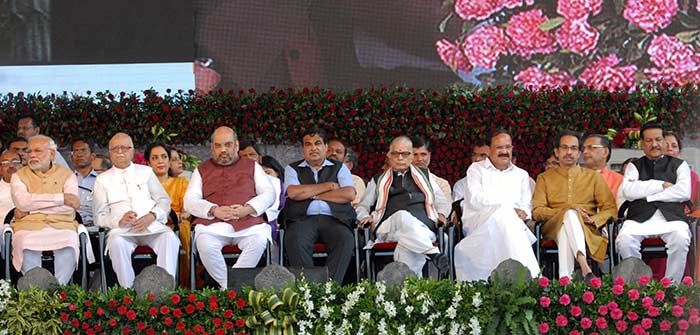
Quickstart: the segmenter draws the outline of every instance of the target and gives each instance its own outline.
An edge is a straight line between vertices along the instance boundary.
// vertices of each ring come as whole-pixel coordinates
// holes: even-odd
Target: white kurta
[[[489,159],[471,165],[467,173],[467,187],[462,203],[463,215],[462,220],[465,237],[455,248],[455,267],[457,280],[485,280],[500,262],[510,258],[518,261],[527,267],[533,277],[539,275],[539,267],[531,245],[536,239],[516,212],[515,208],[523,210],[529,219],[531,212],[531,200],[532,194],[529,175],[523,170],[511,164],[507,169],[502,171],[495,168]]]
[[[199,253],[202,262],[209,273],[223,289],[227,287],[227,271],[225,261],[221,252],[222,247],[228,245],[238,245],[242,252],[234,267],[239,268],[251,268],[256,266],[271,239],[271,226],[265,223],[255,225],[239,231],[235,230],[231,224],[224,222],[216,222],[209,225],[195,225],[195,246],[194,251]],[[279,207],[279,194],[280,190],[276,190],[271,178],[266,174],[259,164],[255,163],[254,180],[257,195],[247,202],[255,211],[252,215],[257,217],[264,214],[270,209]],[[212,220],[214,217],[208,215],[211,208],[217,205],[203,198],[202,189],[202,178],[197,168],[193,173],[184,198],[184,209],[194,216]],[[279,186],[279,181],[275,177],[274,183]]]
[[[665,276],[679,283],[682,278],[691,235],[687,221],[667,221],[660,210],[656,210],[652,217],[643,223],[631,220],[625,220],[616,240],[616,245],[622,258],[634,257],[641,258],[640,247],[643,239],[653,237],[660,237],[666,242],[668,258]],[[641,199],[645,199],[649,202],[657,201],[682,203],[688,201],[691,195],[690,169],[687,163],[683,162],[676,170],[677,179],[674,185],[665,189],[663,187],[664,180],[639,180],[639,172],[634,164],[628,164],[618,196],[618,204],[620,205],[627,200],[631,201]]]

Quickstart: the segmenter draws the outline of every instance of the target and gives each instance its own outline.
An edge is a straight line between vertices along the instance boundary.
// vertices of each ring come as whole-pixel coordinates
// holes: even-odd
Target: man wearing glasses
[[[92,193],[95,181],[98,174],[92,168],[92,162],[95,157],[94,149],[95,147],[93,141],[86,139],[77,139],[72,143],[71,160],[75,169],[74,174],[78,181],[80,201],[81,205],[78,211],[82,218],[84,225],[93,225],[92,202]]]
[[[600,264],[604,261],[609,240],[602,236],[601,230],[611,218],[616,215],[616,204],[612,193],[600,174],[592,170],[581,168],[578,164],[582,146],[580,133],[569,130],[563,130],[556,137],[554,143],[554,151],[560,163],[560,167],[543,172],[538,176],[532,202],[532,216],[537,221],[543,222],[542,232],[548,238],[556,241],[558,247],[559,277],[571,277],[577,262],[581,269],[582,276],[588,281],[595,276],[587,262],[587,255]]]
[[[617,198],[618,189],[622,183],[623,177],[622,175],[608,168],[607,163],[610,159],[612,148],[612,144],[610,140],[604,136],[599,134],[591,134],[586,136],[584,140],[583,155],[584,163],[587,168],[598,171],[601,175],[610,189],[614,197]]]
[[[15,153],[9,150],[4,152],[0,155],[0,174],[2,177],[0,180],[0,218],[4,218],[10,210],[11,210],[15,207],[11,197],[11,190],[10,183],[12,175],[19,169],[22,167],[20,157]]]
[[[354,184],[349,170],[342,162],[327,160],[328,141],[324,130],[316,128],[306,130],[302,138],[304,159],[292,163],[285,167],[285,190],[287,197],[284,210],[287,228],[285,240],[290,265],[308,267],[313,266],[312,252],[317,239],[328,245],[328,256],[327,265],[331,278],[341,284],[353,254],[354,238],[351,227],[356,215],[350,202],[355,198]]]
[[[369,225],[371,230],[375,232],[378,241],[398,241],[394,254],[394,261],[403,262],[418,275],[429,257],[442,275],[449,267],[449,261],[433,243],[436,239],[436,225],[438,221],[446,224],[446,218],[452,207],[435,181],[429,177],[429,171],[424,168],[419,168],[412,164],[413,148],[411,139],[400,135],[391,142],[387,158],[389,168],[369,181],[365,194],[356,208],[357,216],[361,225]]]
[[[168,195],[150,167],[142,165],[133,164],[134,147],[131,137],[124,133],[116,133],[109,142],[109,153],[114,166],[96,178],[93,194],[93,211],[96,225],[110,229],[106,244],[106,252],[110,257],[120,286],[127,288],[132,287],[135,275],[131,262],[131,256],[137,245],[149,245],[157,256],[157,264],[175,278],[177,267],[179,247],[179,240],[166,225],[171,203]]]
[[[20,117],[18,122],[17,129],[17,136],[28,140],[28,139],[32,137],[40,134],[40,122],[37,116],[30,114],[25,114]],[[68,164],[61,154],[61,153],[57,151],[54,160],[53,158],[53,163],[59,164],[64,167],[69,168]]]
[[[9,141],[8,148],[7,150],[15,153],[19,156],[22,166],[25,166],[27,163],[26,155],[27,157],[28,144],[27,140],[21,137],[16,137]]]

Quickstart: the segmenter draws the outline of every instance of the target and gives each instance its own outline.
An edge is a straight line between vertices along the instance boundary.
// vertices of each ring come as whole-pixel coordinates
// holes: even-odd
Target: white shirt
[[[496,209],[502,206],[521,209],[527,214],[528,219],[531,215],[531,206],[532,193],[529,176],[526,171],[510,163],[506,169],[501,171],[494,166],[489,158],[472,164],[467,171],[467,183],[466,197],[462,203],[463,215],[463,224],[477,226],[486,221]]]
[[[254,177],[255,186],[257,195],[245,203],[251,206],[255,211],[252,216],[259,216],[265,213],[265,211],[276,203],[279,205],[275,200],[276,193],[268,175],[264,171],[260,165],[256,162],[255,164]],[[184,199],[184,209],[196,217],[214,219],[214,217],[208,215],[209,210],[217,204],[211,202],[203,198],[202,191],[202,179],[198,169],[195,169],[190,180]]]
[[[0,217],[3,221],[9,211],[15,207],[11,196],[11,184],[4,181],[4,179],[0,178]]]
[[[671,187],[664,189],[663,186],[664,181],[660,180],[639,180],[639,172],[634,164],[628,164],[623,179],[618,195],[617,201],[619,207],[626,199],[631,201],[645,198],[649,202],[657,201],[668,202],[684,202],[689,200],[691,196],[691,188],[690,169],[688,164],[684,161],[677,169],[676,174],[677,176],[676,183]]]
[[[467,187],[467,178],[465,175],[465,177],[459,180],[454,184],[453,191],[453,199],[456,200],[464,199]]]
[[[107,227],[113,229],[118,228],[119,222],[125,213],[133,210],[139,218],[152,211],[156,216],[156,221],[162,224],[167,223],[168,215],[171,209],[171,201],[168,195],[150,167],[132,163],[125,169],[113,167],[98,176],[95,182],[93,193],[93,213],[96,224],[101,227]]]

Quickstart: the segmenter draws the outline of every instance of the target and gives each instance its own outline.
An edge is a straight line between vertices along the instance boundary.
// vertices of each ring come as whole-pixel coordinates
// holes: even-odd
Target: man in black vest
[[[682,160],[664,155],[665,143],[663,127],[656,123],[647,123],[640,130],[642,145],[645,156],[627,166],[621,188],[621,197],[618,201],[629,201],[626,220],[617,237],[616,245],[623,259],[631,257],[641,258],[640,247],[642,240],[651,237],[660,237],[666,244],[668,257],[665,276],[677,282],[681,281],[683,274],[691,236],[686,220],[684,205],[690,198],[691,191],[689,165]]]
[[[376,234],[378,241],[398,241],[394,254],[394,260],[404,263],[419,275],[427,258],[432,259],[439,271],[443,272],[448,269],[449,262],[433,243],[436,239],[435,223],[439,221],[446,223],[445,218],[451,209],[451,205],[446,199],[436,182],[430,177],[427,169],[419,168],[412,164],[414,153],[411,138],[400,136],[392,140],[387,157],[388,169],[372,178],[368,184],[366,191],[356,209],[361,225],[369,224],[371,228]]]
[[[326,159],[328,143],[325,131],[313,127],[303,134],[303,149],[304,159],[290,164],[285,169],[285,190],[287,197],[284,212],[287,229],[285,237],[285,245],[290,264],[294,266],[313,266],[313,250],[315,242],[319,241],[327,245],[328,256],[327,265],[331,278],[341,284],[353,254],[354,242],[351,227],[355,219],[355,213],[350,203],[355,198],[355,190],[350,171],[342,162]]]

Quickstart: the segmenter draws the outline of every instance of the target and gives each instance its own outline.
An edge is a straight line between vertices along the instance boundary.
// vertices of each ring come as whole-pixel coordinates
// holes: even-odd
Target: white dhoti
[[[12,249],[13,265],[15,269],[24,273],[35,267],[41,267],[42,263],[41,258],[43,251],[54,251],[54,275],[59,283],[63,285],[67,284],[70,280],[76,268],[79,255],[79,241],[77,232],[72,230],[47,227],[38,231],[21,230],[14,233],[12,239]]]
[[[585,237],[578,214],[576,210],[571,209],[566,211],[563,220],[563,225],[557,235],[558,256],[559,268],[559,277],[571,277],[577,261],[576,257],[579,252],[586,256],[586,246]]]
[[[641,258],[641,244],[644,239],[659,237],[666,243],[667,253],[668,256],[665,276],[676,282],[680,282],[683,276],[687,254],[689,249],[691,234],[687,221],[667,221],[661,212],[658,209],[650,219],[642,223],[631,220],[624,221],[623,225],[616,239],[616,246],[622,259],[625,259],[630,257]]]
[[[133,284],[135,275],[132,263],[132,254],[137,246],[149,246],[157,256],[156,264],[167,271],[171,275],[176,278],[180,242],[178,238],[171,229],[164,225],[154,222],[149,227],[150,232],[143,234],[137,234],[127,233],[125,229],[111,229],[107,237],[105,254],[109,255],[120,286],[130,288]]]
[[[535,237],[511,206],[501,206],[492,212],[489,218],[477,224],[469,225],[466,236],[456,245],[454,253],[456,279],[464,281],[487,280],[494,269],[504,260],[513,259],[521,263],[528,268],[531,277],[537,276],[540,272],[538,263],[531,244],[537,241]]]
[[[394,261],[405,263],[411,270],[420,275],[426,260],[426,255],[435,254],[440,253],[439,248],[432,244],[436,239],[435,234],[422,222],[405,210],[401,210],[396,212],[383,221],[376,231],[377,242],[388,241],[394,241],[398,243],[394,252]]]
[[[222,288],[228,288],[227,267],[221,250],[224,246],[231,245],[236,245],[241,249],[241,253],[232,268],[252,268],[256,267],[268,244],[271,240],[271,228],[269,224],[265,223],[258,224],[239,231],[235,231],[232,225],[224,222],[218,222],[208,225],[195,225],[195,246],[194,250],[198,253],[206,270],[219,285]]]

